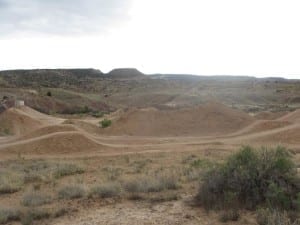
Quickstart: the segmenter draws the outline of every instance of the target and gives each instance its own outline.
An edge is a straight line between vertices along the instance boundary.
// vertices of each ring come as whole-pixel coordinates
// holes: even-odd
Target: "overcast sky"
[[[105,72],[118,67],[135,67],[145,73],[184,73],[206,75],[234,75],[277,76],[300,79],[300,0],[167,0],[25,0],[0,0],[0,70],[8,69],[33,68],[96,68]]]

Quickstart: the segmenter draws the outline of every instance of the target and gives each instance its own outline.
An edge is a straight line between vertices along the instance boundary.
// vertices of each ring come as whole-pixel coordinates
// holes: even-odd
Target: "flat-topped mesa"
[[[106,75],[110,77],[108,78],[125,79],[129,79],[146,78],[146,75],[137,70],[138,69],[132,68],[119,68],[111,71]]]

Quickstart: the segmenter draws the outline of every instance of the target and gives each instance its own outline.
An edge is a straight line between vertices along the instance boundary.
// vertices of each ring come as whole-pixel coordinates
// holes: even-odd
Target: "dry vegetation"
[[[177,201],[190,195],[188,204],[194,205],[192,210],[197,210],[199,201],[204,208],[216,209],[218,220],[221,224],[230,221],[244,221],[244,215],[243,210],[238,201],[245,207],[250,203],[249,207],[255,211],[254,203],[263,207],[255,213],[259,225],[281,225],[298,224],[295,216],[296,208],[298,186],[292,191],[286,179],[279,174],[281,169],[290,175],[294,167],[290,158],[285,158],[285,150],[276,150],[283,152],[272,155],[266,155],[265,162],[261,166],[270,174],[269,178],[278,184],[283,184],[282,189],[277,189],[272,193],[268,192],[269,199],[264,203],[265,197],[259,196],[260,190],[250,187],[252,181],[260,185],[269,181],[264,178],[260,181],[253,177],[248,177],[248,166],[257,166],[258,172],[262,169],[257,161],[253,161],[256,156],[252,151],[246,148],[240,154],[229,158],[228,164],[224,164],[222,157],[206,157],[196,152],[192,153],[182,153],[174,155],[160,153],[148,155],[137,155],[81,159],[75,160],[33,160],[17,159],[1,163],[1,178],[6,181],[1,193],[3,197],[0,201],[0,223],[4,224],[10,221],[19,221],[23,224],[35,224],[35,221],[53,221],[57,218],[66,214],[75,215],[78,210],[84,210],[86,203],[92,208],[100,203],[101,205],[131,201],[140,201],[155,204]],[[270,158],[274,158],[279,167],[272,175],[270,171],[273,167],[267,167]],[[228,183],[224,184],[220,175],[215,175],[221,170],[217,169],[222,167],[222,174],[226,174]],[[237,166],[244,171],[236,174],[228,174],[232,168]],[[294,200],[286,205],[285,200],[279,197],[288,195]],[[242,192],[235,192],[234,188],[241,191],[245,191],[249,194],[249,198]],[[269,209],[268,204],[273,206],[278,202],[278,208]],[[252,190],[257,190],[257,194],[248,192],[247,186]],[[239,167],[237,160],[242,160],[243,169]],[[261,176],[251,169],[252,175]],[[111,199],[109,203],[105,203],[105,199]],[[268,185],[263,188],[271,188],[272,185]],[[264,189],[263,193],[267,193]]]
[[[0,201],[0,222],[4,224],[10,221],[20,221],[24,224],[31,224],[39,220],[51,220],[66,213],[72,214],[73,210],[83,208],[86,203],[90,202],[92,207],[98,203],[102,199],[113,199],[116,203],[127,199],[131,201],[140,200],[154,203],[177,200],[188,193],[193,194],[190,188],[198,186],[198,179],[191,179],[190,171],[200,174],[201,170],[209,166],[208,159],[201,159],[194,154],[184,154],[173,157],[162,154],[155,154],[153,155],[138,155],[110,157],[93,159],[63,160],[26,160],[22,158],[1,163],[1,179],[6,182],[1,182],[2,197]],[[76,203],[77,199],[84,202],[82,206]],[[169,162],[164,167],[162,162]]]

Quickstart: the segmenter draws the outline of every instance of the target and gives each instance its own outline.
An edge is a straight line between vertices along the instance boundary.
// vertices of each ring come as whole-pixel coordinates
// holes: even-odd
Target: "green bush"
[[[102,128],[104,128],[109,127],[112,123],[112,121],[107,119],[105,119],[100,122]]]
[[[264,148],[256,150],[246,145],[238,152],[230,157],[225,163],[214,168],[207,172],[203,178],[196,200],[207,209],[218,208],[216,209],[242,207],[249,209],[255,209],[258,205],[262,205],[284,209],[294,209],[297,207],[295,203],[299,190],[299,177],[297,177],[296,168],[291,160],[289,152],[285,148],[279,147],[275,149],[268,149]]]

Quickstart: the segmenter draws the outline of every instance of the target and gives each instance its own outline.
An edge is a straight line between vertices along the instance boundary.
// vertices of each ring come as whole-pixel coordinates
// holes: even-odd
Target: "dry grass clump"
[[[53,175],[57,179],[62,177],[67,176],[78,174],[80,174],[84,173],[84,169],[79,166],[75,164],[58,164],[56,169],[54,170]]]
[[[160,194],[156,196],[154,196],[149,199],[151,201],[149,202],[156,203],[167,202],[171,201],[175,201],[179,199],[181,197],[177,195],[179,194],[173,193],[163,193],[161,194]]]
[[[238,210],[237,210],[229,209],[231,210],[226,210],[221,213],[219,220],[224,223],[226,223],[230,221],[238,221],[240,217],[240,214]]]
[[[12,221],[16,221],[20,219],[20,211],[17,209],[8,208],[4,208],[0,207],[0,224],[4,224]]]
[[[274,210],[268,209],[259,209],[257,212],[257,221],[259,225],[300,225],[300,220],[298,219],[297,219],[293,221],[290,219],[288,213],[285,211]]]
[[[26,210],[22,213],[21,220],[21,224],[24,225],[29,225],[33,224],[34,220],[38,220],[47,219],[51,217],[51,213],[50,210],[46,209],[31,208],[27,210]]]
[[[122,174],[123,172],[122,168],[114,167],[108,166],[110,167],[105,167],[102,169],[106,176],[108,180],[113,181],[117,180]]]
[[[121,187],[119,183],[113,182],[111,183],[107,183],[98,185],[92,188],[90,192],[89,196],[93,196],[103,198],[110,198],[119,196],[121,192]]]
[[[20,174],[14,172],[8,171],[1,171],[0,174],[0,194],[4,194],[13,193],[19,191],[22,187],[24,183],[23,178]]]
[[[56,218],[65,215],[67,212],[68,211],[64,208],[36,208],[32,207],[34,208],[30,208],[23,211],[20,216],[20,221],[22,225],[28,225],[37,224],[33,221],[47,219],[52,218]]]
[[[150,159],[144,159],[142,160],[137,160],[132,162],[130,166],[134,167],[133,168],[133,172],[136,173],[141,173],[143,170],[147,165],[148,164],[152,162],[152,160]]]
[[[150,176],[149,177],[143,176],[137,177],[126,181],[124,184],[124,189],[130,193],[143,193],[156,192],[160,192],[166,190],[172,190],[177,189],[179,188],[178,179],[179,178],[174,175],[165,173],[160,175]]]
[[[73,199],[80,198],[85,196],[85,192],[86,192],[83,186],[82,185],[78,185],[74,184],[75,185],[71,185],[65,186],[59,189],[58,193],[58,197],[61,199]]]
[[[22,204],[25,206],[31,206],[29,207],[35,206],[39,206],[51,203],[52,201],[52,197],[44,193],[33,191],[35,192],[31,192],[24,194],[22,201]]]

